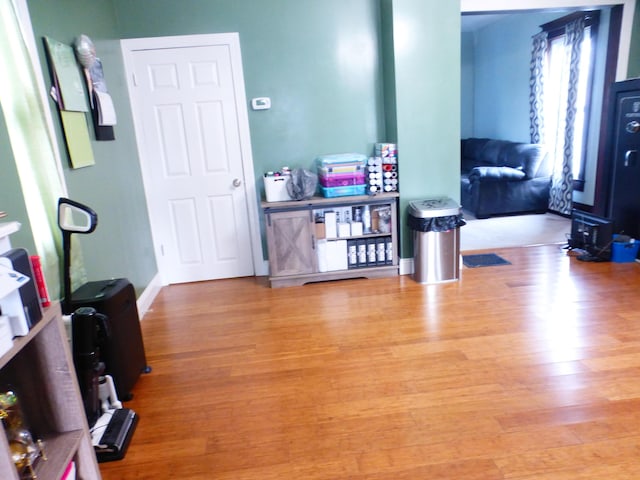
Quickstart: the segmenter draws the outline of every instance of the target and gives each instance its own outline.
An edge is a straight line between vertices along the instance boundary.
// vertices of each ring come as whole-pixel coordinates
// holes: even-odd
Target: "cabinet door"
[[[313,273],[317,272],[317,263],[316,244],[311,210],[299,210],[271,213],[267,213],[266,220],[266,226],[270,271],[271,276],[281,276]]]

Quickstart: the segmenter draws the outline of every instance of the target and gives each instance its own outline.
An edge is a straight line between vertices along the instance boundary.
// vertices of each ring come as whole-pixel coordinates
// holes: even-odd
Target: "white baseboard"
[[[163,285],[160,278],[159,273],[150,282],[137,300],[137,307],[139,315],[140,320],[142,320],[144,316],[150,308],[153,301],[158,294],[161,289]]]
[[[399,263],[399,274],[402,275],[409,275],[414,273],[414,263],[413,258],[400,258]]]
[[[268,276],[269,274],[269,264],[267,260],[263,260],[262,262],[257,265],[262,268],[260,270],[255,272],[255,276]]]

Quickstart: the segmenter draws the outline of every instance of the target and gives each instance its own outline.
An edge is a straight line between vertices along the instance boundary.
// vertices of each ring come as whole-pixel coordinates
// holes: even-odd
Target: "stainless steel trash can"
[[[459,279],[460,265],[460,231],[459,227],[465,225],[461,212],[461,206],[453,200],[447,197],[441,197],[410,202],[408,209],[408,226],[412,230],[414,255],[414,280],[419,283],[437,283],[455,281]]]

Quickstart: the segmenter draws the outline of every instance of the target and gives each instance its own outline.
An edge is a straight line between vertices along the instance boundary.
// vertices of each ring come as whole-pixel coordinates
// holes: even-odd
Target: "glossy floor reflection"
[[[142,417],[125,460],[101,465],[105,480],[150,478],[229,479],[550,479],[640,479],[640,264],[582,263],[556,245],[493,250],[512,265],[461,270],[461,281],[434,285],[419,285],[408,276],[375,280],[349,280],[270,290],[264,277],[171,286],[163,289],[142,323],[148,362],[154,371],[141,377],[134,390],[134,400],[126,404]]]

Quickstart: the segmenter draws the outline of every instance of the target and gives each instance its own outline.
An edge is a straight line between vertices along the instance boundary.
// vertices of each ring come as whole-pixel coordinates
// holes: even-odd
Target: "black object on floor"
[[[99,313],[106,315],[109,329],[108,336],[100,347],[100,354],[106,368],[105,373],[113,377],[117,395],[121,402],[127,401],[132,399],[132,389],[141,373],[148,373],[151,369],[147,364],[134,287],[125,277],[117,279],[96,281],[86,283],[73,292],[71,302],[73,309],[84,307],[92,307]]]
[[[94,445],[97,459],[99,463],[120,460],[124,457],[127,451],[139,419],[138,415],[134,411],[127,408],[115,409],[111,419],[105,431],[100,440],[99,445]]]
[[[498,254],[483,254],[467,255],[463,255],[463,264],[467,267],[472,268],[490,266],[506,265],[510,265],[512,263],[497,255]]]

